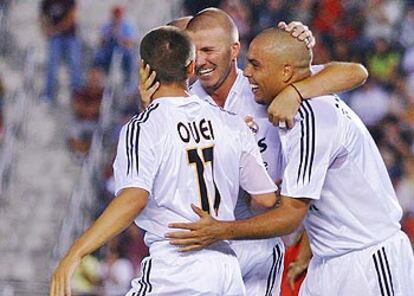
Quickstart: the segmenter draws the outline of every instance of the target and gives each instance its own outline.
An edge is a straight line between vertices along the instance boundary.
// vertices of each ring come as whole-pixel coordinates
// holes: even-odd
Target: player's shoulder
[[[156,124],[162,122],[159,117],[162,117],[163,109],[161,104],[157,102],[153,102],[142,111],[138,113],[131,117],[131,118],[128,122],[124,124],[121,131],[126,132],[132,132],[138,129],[149,130],[153,129]]]
[[[300,127],[301,133],[305,130],[314,131],[320,133],[324,131],[328,133],[336,129],[342,117],[340,105],[342,102],[335,94],[330,95],[315,97],[309,100],[304,100],[301,104],[297,116],[297,120],[301,122]]]
[[[328,119],[333,116],[334,117],[338,115],[338,107],[343,104],[344,104],[342,100],[335,94],[331,94],[327,95],[315,97],[308,100],[303,101],[300,106],[300,110],[305,113],[312,112],[314,116]]]

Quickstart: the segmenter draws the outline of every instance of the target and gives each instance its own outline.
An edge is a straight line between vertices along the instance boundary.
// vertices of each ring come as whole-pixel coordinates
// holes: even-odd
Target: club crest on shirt
[[[254,135],[256,135],[259,130],[259,126],[258,125],[254,120],[253,116],[249,115],[247,115],[244,119],[247,125],[251,130]]]

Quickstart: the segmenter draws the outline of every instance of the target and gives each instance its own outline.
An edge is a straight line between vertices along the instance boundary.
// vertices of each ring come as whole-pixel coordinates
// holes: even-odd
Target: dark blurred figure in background
[[[131,23],[124,19],[124,7],[117,5],[112,8],[111,13],[111,19],[103,25],[100,31],[100,45],[97,51],[94,64],[103,68],[106,74],[109,72],[113,56],[115,52],[119,53],[121,56],[121,66],[124,77],[124,84],[127,88],[130,87],[133,82],[134,76],[136,69],[136,63],[134,47],[136,40],[136,29]]]
[[[6,90],[5,89],[3,82],[2,76],[0,74],[0,144],[3,140],[4,136],[5,125],[4,127],[4,99]]]
[[[55,98],[58,88],[57,80],[59,67],[62,59],[65,59],[69,66],[70,82],[71,91],[74,91],[80,87],[82,82],[81,63],[81,54],[80,41],[77,35],[77,25],[76,12],[77,12],[75,0],[42,0],[40,7],[40,18],[42,31],[47,38],[48,46],[47,54],[46,89],[45,87],[44,99],[48,102],[55,102]]]
[[[71,150],[78,159],[81,160],[87,155],[91,144],[93,134],[98,125],[100,111],[100,107],[104,89],[103,86],[103,78],[102,71],[98,68],[92,68],[88,74],[88,79],[86,85],[82,88],[74,93],[72,102],[74,117],[74,121],[69,130],[69,145]]]
[[[103,87],[103,79],[101,70],[98,68],[93,68],[89,70],[87,84],[82,88],[74,93],[73,100],[73,107],[74,113],[77,119],[82,120],[88,120],[97,121],[99,117],[99,112],[104,88]]]

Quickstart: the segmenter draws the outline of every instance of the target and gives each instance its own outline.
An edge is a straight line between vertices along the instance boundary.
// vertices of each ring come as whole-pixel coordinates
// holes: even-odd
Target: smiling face
[[[263,39],[254,39],[250,45],[247,56],[247,63],[243,74],[248,78],[257,103],[268,105],[271,101],[285,86],[283,79],[284,64],[280,61],[268,45]]]
[[[211,93],[218,89],[225,81],[234,67],[239,51],[239,43],[232,43],[229,33],[222,28],[217,26],[211,28],[194,31],[187,31],[196,47],[196,74],[202,86],[207,92]]]

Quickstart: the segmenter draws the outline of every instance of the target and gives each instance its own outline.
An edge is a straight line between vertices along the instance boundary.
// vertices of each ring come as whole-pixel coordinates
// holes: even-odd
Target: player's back
[[[249,131],[242,120],[237,116],[201,100],[196,96],[176,98],[163,98],[155,100],[145,111],[131,120],[122,130],[121,139],[126,138],[125,143],[119,143],[118,154],[123,153],[127,155],[126,170],[116,168],[123,165],[120,161],[115,161],[115,173],[125,171],[127,176],[116,175],[117,188],[125,188],[129,186],[140,186],[151,193],[146,207],[136,220],[137,225],[144,229],[147,233],[145,238],[148,245],[155,241],[164,240],[165,233],[170,231],[168,224],[174,222],[184,222],[195,221],[199,218],[191,209],[192,202],[215,217],[225,220],[234,220],[233,212],[239,187],[239,173],[244,134]],[[141,184],[136,184],[136,175],[140,175]]]
[[[287,151],[296,142],[298,154],[287,156],[297,160],[294,168],[288,164],[288,171],[291,175],[282,193],[287,195],[308,197],[313,199],[305,224],[311,239],[311,245],[315,254],[321,256],[336,256],[375,244],[389,237],[398,231],[400,227],[401,209],[398,204],[394,191],[385,166],[373,139],[360,119],[348,106],[335,96],[325,96],[303,103],[300,109],[300,122],[296,122],[297,128],[289,137],[289,131],[281,133],[282,144]],[[287,144],[290,137],[291,145]]]

